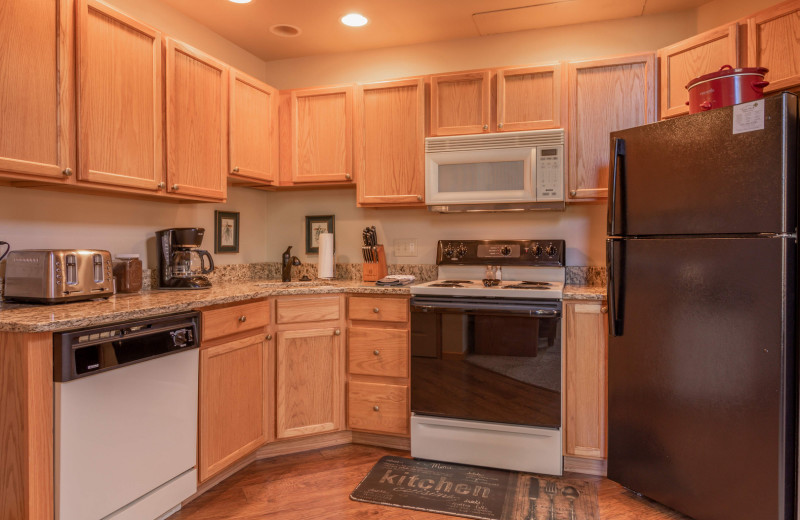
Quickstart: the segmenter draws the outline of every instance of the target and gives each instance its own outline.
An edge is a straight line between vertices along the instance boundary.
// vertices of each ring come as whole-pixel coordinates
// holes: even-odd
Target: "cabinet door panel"
[[[764,77],[771,83],[764,89],[765,93],[797,87],[800,83],[800,1],[786,2],[760,12],[748,19],[748,66],[759,66],[769,68],[769,73]]]
[[[0,170],[17,174],[29,174],[66,182],[71,179],[63,173],[66,168],[75,168],[74,147],[74,84],[71,72],[73,65],[73,4],[71,0],[4,0],[0,8],[0,119]]]
[[[360,205],[396,204],[401,205],[422,205],[424,198],[424,86],[422,78],[360,85],[358,89],[356,105],[357,110],[356,125],[356,156],[358,199]]]
[[[342,357],[340,336],[335,333],[335,328],[277,332],[276,348],[276,438],[284,438],[340,430],[343,420],[344,389],[342,375]]]
[[[523,67],[499,70],[497,74],[497,113],[498,131],[517,131],[555,128],[561,126],[561,95],[562,85],[561,66],[557,64],[533,67]]]
[[[574,303],[570,302],[565,304],[565,355],[564,359],[565,383],[565,455],[602,459],[606,457],[607,415],[607,321],[605,317],[603,305],[598,302]]]
[[[262,334],[201,350],[200,367],[199,460],[199,480],[204,481],[238,459],[257,448],[266,441],[266,352]]]
[[[228,69],[226,65],[175,40],[167,38],[166,96],[167,110],[167,168],[168,190],[172,192],[218,200],[224,199],[226,194],[227,144],[227,121]]]
[[[78,29],[78,90],[79,124],[78,139],[79,169],[78,176],[79,180],[152,190],[157,190],[163,178],[162,147],[162,102],[161,33],[142,24],[94,0],[79,0]]]
[[[268,85],[238,71],[230,70],[230,81],[229,176],[271,183],[276,179],[278,171],[278,92]]]
[[[655,76],[654,72],[655,54],[647,53],[615,58],[570,63],[568,84],[570,113],[568,135],[569,162],[568,169],[568,200],[573,200],[607,198],[610,132],[654,122],[655,110]]]
[[[491,96],[490,73],[489,70],[467,73],[431,76],[431,135],[438,136],[482,133],[489,130]]]
[[[738,51],[738,24],[733,23],[709,31],[659,50],[658,54],[660,71],[660,113],[661,119],[689,113],[689,109],[686,103],[690,97],[685,87],[692,79],[719,70],[723,65],[739,66]]]

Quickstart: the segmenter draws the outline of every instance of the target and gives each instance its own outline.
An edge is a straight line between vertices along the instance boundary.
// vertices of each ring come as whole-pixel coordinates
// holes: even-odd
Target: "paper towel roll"
[[[318,271],[318,277],[330,279],[334,278],[334,266],[335,262],[334,257],[334,235],[331,233],[321,233],[319,236],[319,248]]]

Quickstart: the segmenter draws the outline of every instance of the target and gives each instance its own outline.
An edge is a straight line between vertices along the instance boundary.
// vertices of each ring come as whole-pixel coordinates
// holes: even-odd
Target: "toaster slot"
[[[101,283],[103,280],[103,258],[101,254],[93,254],[93,275],[95,283]]]
[[[77,285],[78,276],[77,275],[77,259],[75,254],[67,254],[65,259],[66,273],[66,281],[67,285]]]

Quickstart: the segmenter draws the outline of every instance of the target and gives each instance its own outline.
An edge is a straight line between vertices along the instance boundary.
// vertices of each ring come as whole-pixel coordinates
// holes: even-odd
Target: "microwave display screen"
[[[524,161],[506,161],[453,164],[438,164],[438,193],[503,191],[510,190],[523,190],[525,178]]]
[[[550,156],[554,156],[558,155],[558,149],[544,149],[546,150],[541,150],[540,156],[544,157]]]

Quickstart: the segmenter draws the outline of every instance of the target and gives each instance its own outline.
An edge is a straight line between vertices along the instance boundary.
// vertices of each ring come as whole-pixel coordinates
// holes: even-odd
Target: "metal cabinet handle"
[[[380,352],[380,351],[376,349],[376,350],[373,351],[373,353],[375,356],[379,356]]]
[[[374,405],[373,407],[373,411],[378,412],[380,409],[378,405]]]
[[[246,318],[247,319],[245,315],[243,315],[239,317],[238,321],[242,323],[246,322]]]
[[[268,341],[272,339],[272,334],[267,334],[266,336],[266,340],[268,340]]]
[[[607,305],[603,305],[602,307],[601,305],[600,311],[602,314],[606,314],[608,311],[608,307]]]
[[[339,336],[341,334],[341,330],[340,329],[335,329],[334,334],[334,335]]]
[[[504,125],[503,123],[498,123],[498,128],[501,129],[505,126]]]
[[[175,191],[177,191],[179,189],[179,185],[177,184],[173,184],[172,186],[172,190]]]
[[[352,175],[348,173],[349,174],[345,174],[345,178],[346,180],[350,180],[352,179]]]
[[[483,126],[483,130],[488,130],[489,126],[488,124],[484,124]]]
[[[379,313],[380,311],[381,310],[377,307],[375,307],[371,310],[373,310],[373,313]]]
[[[158,189],[164,189],[166,186],[167,185],[163,182],[159,182],[157,186]]]
[[[73,173],[71,168],[67,168],[62,171],[62,172],[64,176],[69,177],[73,174],[71,173]]]
[[[575,190],[571,190],[569,193],[571,197],[576,197],[577,193],[577,191]]]
[[[423,199],[422,195],[417,195],[417,199],[418,201],[422,201]]]
[[[238,173],[240,171],[239,167],[234,167],[233,169],[232,167],[232,172],[234,173]]]

